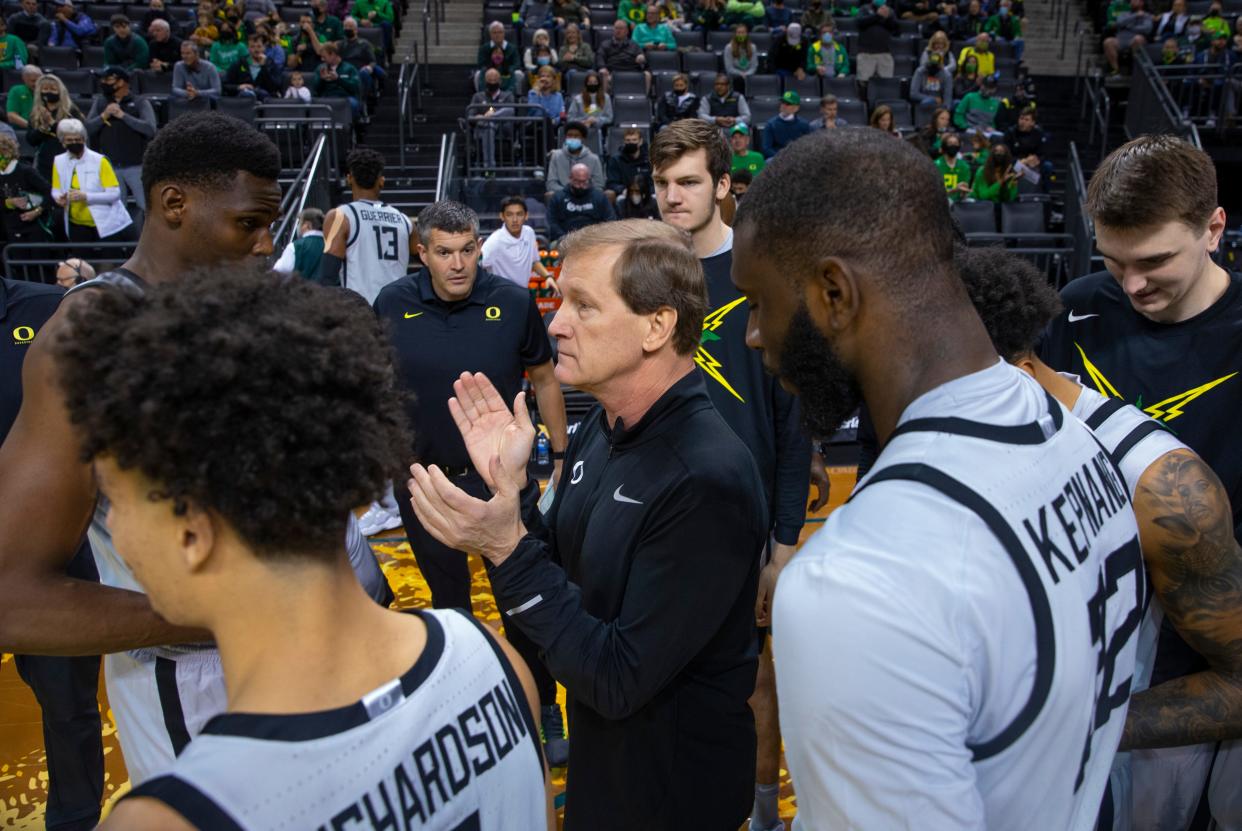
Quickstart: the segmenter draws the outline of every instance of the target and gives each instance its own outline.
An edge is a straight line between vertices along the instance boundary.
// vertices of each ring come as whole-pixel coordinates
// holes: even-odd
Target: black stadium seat
[[[63,69],[76,69],[79,65],[77,51],[71,47],[61,47],[46,45],[39,49],[39,63],[45,72],[53,72]]]
[[[960,202],[953,206],[952,212],[965,234],[980,233],[993,234],[997,232],[996,214],[994,202],[986,201]]]
[[[1045,205],[1041,202],[1017,202],[1001,204],[1001,231],[1006,235],[1042,234],[1046,232],[1045,219]]]

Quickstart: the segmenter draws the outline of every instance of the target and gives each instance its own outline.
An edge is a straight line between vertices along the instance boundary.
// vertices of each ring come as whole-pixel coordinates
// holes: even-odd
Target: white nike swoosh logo
[[[1098,317],[1098,314],[1091,314],[1077,315],[1071,310],[1068,315],[1068,322],[1072,323],[1091,318]]]
[[[613,495],[614,500],[618,502],[639,505],[644,504],[641,502],[622,495],[621,490],[622,486],[618,486]]]

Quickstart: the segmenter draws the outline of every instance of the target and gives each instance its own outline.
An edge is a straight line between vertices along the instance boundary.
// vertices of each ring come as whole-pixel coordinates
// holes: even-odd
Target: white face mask
[[[643,196],[639,193],[634,193],[630,195],[630,200],[633,204],[637,205],[641,205],[643,201]]]
[[[795,115],[791,113],[781,113],[779,116],[782,121],[788,122],[794,120]]]

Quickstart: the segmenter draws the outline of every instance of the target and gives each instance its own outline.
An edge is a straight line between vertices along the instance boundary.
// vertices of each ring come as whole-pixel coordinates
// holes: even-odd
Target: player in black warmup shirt
[[[1208,463],[1221,481],[1232,503],[1235,536],[1242,540],[1242,444],[1236,434],[1242,403],[1242,276],[1225,271],[1211,260],[1226,226],[1225,212],[1218,206],[1214,166],[1207,154],[1172,136],[1146,136],[1122,146],[1104,161],[1090,182],[1087,209],[1095,222],[1098,248],[1109,270],[1073,280],[1061,293],[1065,309],[1049,326],[1039,356],[1052,368],[1078,375],[1084,385],[1106,396],[1124,399],[1160,422]],[[1210,815],[1222,827],[1237,827],[1242,820],[1242,748],[1237,741],[1220,743],[1220,725],[1242,719],[1242,679],[1213,685],[1210,696],[1188,695],[1190,682],[1178,680],[1207,668],[1206,662],[1179,637],[1166,618],[1149,690],[1133,697],[1121,748],[1133,752],[1136,828],[1176,829],[1205,827]],[[1181,591],[1203,593],[1205,603],[1242,590],[1229,580],[1187,584]],[[1235,639],[1233,649],[1242,652],[1242,643]]]

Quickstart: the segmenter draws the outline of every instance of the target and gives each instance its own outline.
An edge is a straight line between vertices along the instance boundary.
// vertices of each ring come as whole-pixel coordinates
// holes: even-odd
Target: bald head
[[[570,187],[587,190],[591,184],[591,170],[586,164],[580,163],[572,166],[570,173],[569,182]]]

